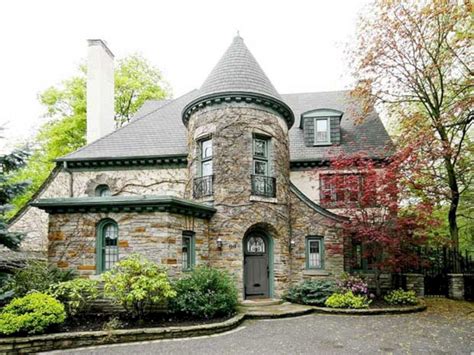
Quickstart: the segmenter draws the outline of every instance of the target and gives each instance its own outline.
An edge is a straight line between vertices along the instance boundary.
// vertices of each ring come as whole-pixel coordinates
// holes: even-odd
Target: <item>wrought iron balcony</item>
[[[213,179],[214,175],[210,175],[206,176],[200,177],[194,179],[193,190],[193,197],[197,199],[200,198],[213,195]]]
[[[276,197],[276,181],[275,177],[271,177],[262,175],[251,175],[251,179],[252,195],[267,197]]]

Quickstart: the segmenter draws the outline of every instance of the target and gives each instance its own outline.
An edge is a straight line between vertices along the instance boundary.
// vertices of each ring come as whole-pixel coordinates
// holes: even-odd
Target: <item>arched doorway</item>
[[[260,231],[252,231],[247,234],[243,240],[244,262],[244,295],[246,299],[257,298],[266,298],[270,297],[270,267],[271,243],[267,235]]]

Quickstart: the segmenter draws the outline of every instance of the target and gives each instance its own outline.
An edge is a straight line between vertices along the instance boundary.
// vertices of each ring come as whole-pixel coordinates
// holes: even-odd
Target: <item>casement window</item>
[[[324,269],[324,241],[323,237],[313,236],[308,236],[306,239],[306,269]]]
[[[315,117],[314,120],[314,144],[316,145],[326,143],[331,143],[330,125],[330,121],[331,122],[329,117]]]
[[[194,232],[188,231],[184,231],[182,235],[182,269],[186,271],[186,270],[190,270],[194,267],[195,263],[195,236]]]
[[[369,271],[373,269],[373,265],[374,261],[372,257],[366,255],[366,250],[363,244],[359,241],[354,241],[353,239],[352,244],[352,270],[357,271]]]
[[[212,161],[213,153],[213,149],[212,140],[213,139],[210,138],[203,140],[200,141],[200,176],[204,177],[205,176],[209,176],[213,175],[213,159]]]
[[[253,140],[253,171],[254,175],[258,175],[269,176],[269,139],[257,136]]]
[[[362,183],[362,176],[359,174],[346,173],[342,174],[320,174],[320,204],[326,207],[349,207],[358,203],[360,198]]]
[[[96,269],[99,274],[103,272],[111,269],[119,259],[118,232],[118,226],[116,222],[110,219],[105,219],[98,223],[97,228],[97,254]]]
[[[100,197],[106,197],[111,196],[111,192],[109,186],[105,184],[100,184],[102,185],[98,185],[95,190],[95,196]]]

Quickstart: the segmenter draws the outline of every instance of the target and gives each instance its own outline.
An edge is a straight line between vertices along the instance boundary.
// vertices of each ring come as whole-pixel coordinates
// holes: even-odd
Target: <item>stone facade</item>
[[[96,227],[100,221],[106,218],[114,220],[118,225],[118,235],[119,259],[133,253],[137,252],[152,261],[167,268],[171,275],[178,275],[182,270],[182,231],[194,231],[195,238],[196,265],[208,263],[208,222],[202,219],[164,212],[135,212],[133,213],[91,213],[51,214],[49,222],[49,240],[48,257],[50,261],[61,268],[69,268],[77,270],[81,276],[90,276],[96,274]]]
[[[448,294],[449,298],[460,300],[464,300],[464,286],[465,288],[464,281],[464,275],[462,274],[448,274]]]

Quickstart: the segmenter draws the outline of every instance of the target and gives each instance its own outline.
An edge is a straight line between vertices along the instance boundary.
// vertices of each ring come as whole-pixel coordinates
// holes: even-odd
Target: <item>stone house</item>
[[[167,267],[174,276],[199,265],[208,265],[228,270],[234,275],[243,299],[255,297],[279,297],[291,284],[305,279],[334,277],[350,268],[351,246],[343,242],[340,227],[345,218],[329,205],[322,206],[320,195],[324,192],[337,199],[342,197],[333,191],[324,178],[331,172],[328,166],[333,154],[367,152],[376,159],[384,159],[384,148],[391,140],[375,111],[360,124],[355,122],[354,103],[346,91],[280,95],[274,87],[244,43],[242,37],[237,36],[201,87],[176,99],[146,102],[129,124],[114,131],[113,110],[113,55],[102,40],[89,40],[88,99],[88,145],[58,160],[56,168],[29,205],[17,214],[10,223],[10,229],[27,233],[24,249],[45,251],[49,261],[62,268],[74,268],[84,277],[92,277],[110,268],[121,258],[136,252]]]

